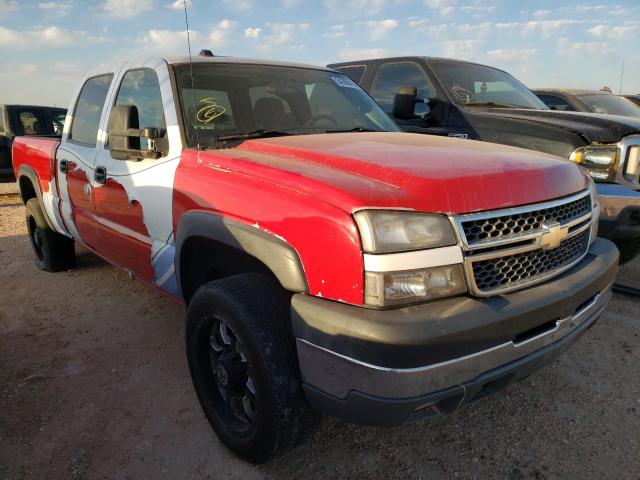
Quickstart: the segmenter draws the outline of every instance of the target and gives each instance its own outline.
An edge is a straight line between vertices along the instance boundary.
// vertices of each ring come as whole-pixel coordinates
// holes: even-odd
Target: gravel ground
[[[43,478],[49,479],[226,478],[386,478],[509,478],[599,478],[638,479],[640,468],[640,300],[615,295],[606,313],[585,337],[556,362],[511,388],[467,407],[453,415],[394,429],[376,429],[347,425],[327,417],[314,440],[272,463],[257,467],[241,462],[223,448],[205,421],[191,387],[183,347],[184,310],[89,253],[80,251],[76,270],[58,274],[42,273],[34,266],[24,224],[24,209],[12,186],[0,185],[0,408],[0,479]],[[640,286],[640,260],[625,268],[624,281]]]

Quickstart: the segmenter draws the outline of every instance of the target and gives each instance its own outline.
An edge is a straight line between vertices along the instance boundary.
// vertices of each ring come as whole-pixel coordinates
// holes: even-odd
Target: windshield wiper
[[[349,129],[327,130],[326,133],[340,133],[359,132],[379,132],[382,130],[376,130],[364,127],[356,127]]]
[[[491,102],[473,102],[471,103],[467,103],[463,105],[468,106],[486,106],[498,108],[517,108],[516,106],[512,105],[499,103]]]
[[[263,129],[259,129],[250,132],[219,136],[215,138],[216,143],[221,142],[242,141],[250,139],[263,138],[286,136],[296,135],[296,133],[275,130]]]

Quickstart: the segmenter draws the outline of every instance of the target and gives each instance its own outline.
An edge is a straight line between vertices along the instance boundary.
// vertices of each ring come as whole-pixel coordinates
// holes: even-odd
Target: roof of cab
[[[193,55],[190,60],[190,56],[172,56],[163,58],[170,64],[188,64],[190,61],[194,64],[206,64],[210,63],[233,64],[261,65],[266,66],[276,66],[309,69],[324,71],[332,71],[332,69],[326,67],[315,65],[291,62],[261,59],[237,57],[219,56],[208,57],[197,55]]]

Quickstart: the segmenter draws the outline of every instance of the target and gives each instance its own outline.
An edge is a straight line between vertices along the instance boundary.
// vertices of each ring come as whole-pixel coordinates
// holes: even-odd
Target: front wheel
[[[283,454],[305,440],[318,427],[320,416],[309,407],[302,391],[294,340],[291,332],[287,297],[275,280],[260,274],[244,274],[207,283],[196,292],[188,308],[186,331],[186,347],[189,366],[196,393],[206,416],[221,441],[238,456],[253,463],[259,463]]]

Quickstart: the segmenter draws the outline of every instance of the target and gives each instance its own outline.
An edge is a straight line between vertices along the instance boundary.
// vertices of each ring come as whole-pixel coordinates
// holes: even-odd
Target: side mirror
[[[149,128],[139,129],[139,118],[137,106],[132,105],[117,105],[112,107],[109,117],[108,126],[108,146],[111,151],[112,158],[121,160],[159,158],[163,155],[162,151],[158,149],[157,140],[161,138],[161,132],[159,128]],[[141,149],[141,139],[147,140],[145,149]]]
[[[415,104],[420,101],[417,97],[417,88],[415,87],[400,87],[395,94],[392,113],[394,117],[401,119],[410,119],[415,117]]]

